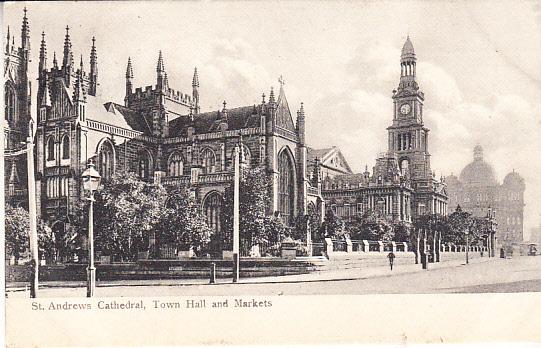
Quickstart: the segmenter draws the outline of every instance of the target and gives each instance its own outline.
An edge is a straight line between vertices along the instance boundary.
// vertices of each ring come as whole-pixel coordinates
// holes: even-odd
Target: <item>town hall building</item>
[[[343,220],[349,221],[369,210],[377,212],[393,220],[411,223],[416,216],[427,214],[447,215],[447,194],[445,184],[436,178],[430,166],[429,137],[429,129],[424,125],[423,112],[424,94],[420,91],[416,78],[416,56],[409,36],[402,48],[400,63],[400,80],[397,90],[393,90],[393,114],[392,123],[388,128],[388,150],[377,157],[375,165],[370,173],[367,167],[363,173],[352,173],[339,151],[325,151],[319,153],[325,153],[326,173],[323,179],[322,194],[327,205]]]

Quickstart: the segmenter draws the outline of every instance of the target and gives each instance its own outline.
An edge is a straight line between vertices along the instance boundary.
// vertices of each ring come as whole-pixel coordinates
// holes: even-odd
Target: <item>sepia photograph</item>
[[[6,342],[9,346],[135,346],[192,344],[441,343],[480,341],[534,342],[541,339],[541,203],[541,2],[537,1],[261,1],[215,2],[131,1],[77,2],[6,2],[2,4],[3,65],[3,215]],[[147,323],[169,319],[190,327],[221,327],[204,333],[165,333],[158,339],[129,337],[110,339],[104,333],[136,331],[152,336]],[[352,318],[389,324],[397,330],[380,334],[381,327],[362,335],[328,331],[324,339],[313,337],[322,325],[338,326]],[[456,317],[446,328],[423,331],[425,308],[438,308],[437,322]],[[99,341],[65,336],[61,332],[79,332],[76,324],[102,328]],[[229,315],[257,328],[243,337],[220,331],[232,325]],[[294,330],[284,323],[316,321],[339,308],[336,323],[318,323]],[[475,338],[457,326],[462,319],[478,328]],[[288,326],[279,339],[263,323]],[[25,324],[35,323],[42,329],[29,335],[20,333]],[[422,319],[407,323],[412,311],[420,311]],[[499,317],[490,334],[480,328]],[[460,308],[485,308],[465,313]]]

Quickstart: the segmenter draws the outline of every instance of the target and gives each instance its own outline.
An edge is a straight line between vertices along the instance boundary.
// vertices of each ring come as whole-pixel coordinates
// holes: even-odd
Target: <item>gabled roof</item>
[[[169,135],[174,137],[177,136],[186,136],[188,127],[193,126],[197,134],[216,132],[220,130],[220,123],[225,122],[225,116],[223,111],[214,111],[193,115],[194,121],[191,123],[189,115],[181,116],[169,122]],[[226,110],[227,116],[226,115],[228,127],[227,130],[237,130],[245,128],[260,127],[261,105],[254,105],[252,106],[245,106]]]
[[[146,120],[143,116],[139,114],[135,111],[122,105],[115,103],[109,102],[104,104],[105,108],[119,117],[123,117],[126,123],[129,127],[131,129],[144,133],[148,135],[151,134],[151,130]]]
[[[281,87],[280,90],[277,103],[276,124],[281,127],[287,129],[291,131],[295,131],[296,130],[287,100],[284,91],[283,87]]]
[[[329,167],[338,170],[342,169],[337,167],[336,167],[330,163],[331,158],[336,156],[340,158],[341,166],[345,169],[348,174],[352,173],[350,166],[338,147],[334,146],[330,148],[318,149],[314,149],[307,146],[307,153],[308,167],[312,169],[314,161],[316,157],[320,160],[321,165]]]

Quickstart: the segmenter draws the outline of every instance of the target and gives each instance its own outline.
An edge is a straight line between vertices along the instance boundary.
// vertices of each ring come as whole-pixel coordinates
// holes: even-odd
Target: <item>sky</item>
[[[261,102],[262,93],[269,94],[270,86],[279,87],[278,78],[283,76],[286,95],[293,114],[304,103],[307,120],[307,141],[311,147],[339,146],[354,171],[373,166],[377,154],[387,150],[387,128],[392,122],[392,90],[398,87],[400,50],[407,36],[411,37],[417,57],[417,75],[421,90],[425,93],[424,123],[430,130],[429,147],[432,168],[438,177],[460,172],[473,158],[473,147],[477,144],[483,145],[486,161],[493,164],[499,182],[514,169],[526,180],[525,204],[525,238],[530,228],[541,224],[541,174],[541,1],[404,1],[197,2],[105,2],[27,3],[31,34],[32,56],[31,70],[36,78],[41,32],[45,31],[49,68],[54,50],[61,62],[65,29],[69,25],[76,62],[81,55],[88,70],[91,37],[95,35],[98,55],[100,92],[105,99],[123,103],[125,87],[125,73],[128,56],[132,59],[135,87],[155,84],[158,52],[162,50],[170,87],[190,94],[194,66],[198,68],[202,111],[218,110],[225,99],[229,108]],[[19,42],[23,3],[3,3],[3,32],[9,26]]]

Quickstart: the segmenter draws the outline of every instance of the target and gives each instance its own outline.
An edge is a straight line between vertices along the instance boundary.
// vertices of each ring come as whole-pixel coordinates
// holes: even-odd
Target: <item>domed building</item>
[[[465,210],[476,216],[485,217],[489,208],[496,210],[496,216],[498,227],[497,237],[500,242],[523,242],[523,220],[525,183],[523,178],[514,170],[505,176],[502,185],[498,182],[493,167],[483,159],[483,148],[478,144],[474,149],[473,161],[463,168],[458,178],[452,174],[445,178],[449,200],[449,208],[451,213],[459,205]]]

